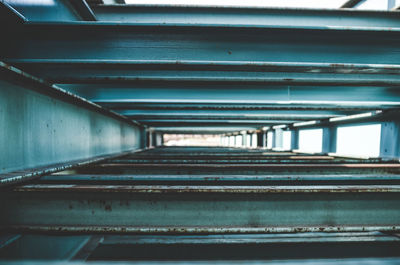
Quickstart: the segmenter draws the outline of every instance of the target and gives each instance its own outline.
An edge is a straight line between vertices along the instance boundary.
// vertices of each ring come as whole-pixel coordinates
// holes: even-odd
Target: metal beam
[[[76,185],[25,185],[8,192],[4,190],[0,195],[0,210],[4,215],[0,222],[3,228],[15,228],[42,231],[56,231],[118,233],[123,231],[127,233],[178,233],[182,232],[205,233],[291,232],[320,231],[395,231],[399,229],[398,222],[400,215],[400,187],[395,185],[383,186],[273,186],[260,186],[250,187],[226,186],[222,187],[208,186],[160,186]],[[52,200],[47,199],[51,195]]]
[[[81,23],[59,23],[49,24],[27,23],[20,30],[8,29],[10,41],[14,40],[23,45],[8,45],[1,51],[1,57],[10,60],[18,59],[85,60],[165,60],[180,61],[184,60],[197,61],[251,61],[291,63],[308,63],[306,62],[337,64],[398,64],[399,38],[399,31],[395,28],[388,31],[380,28],[366,29],[357,29],[345,28],[337,29],[321,27],[282,27],[246,28],[230,25],[223,27],[186,25],[178,26],[155,26],[150,24],[138,25],[111,23]],[[68,46],[57,44],[68,42]]]
[[[1,1],[0,4],[0,22],[3,23],[12,23],[21,24],[27,21],[27,19],[10,5],[3,1]]]
[[[173,119],[151,120],[139,120],[141,124],[153,127],[167,126],[168,127],[172,126],[181,127],[197,126],[201,125],[210,126],[219,126],[223,125],[238,126],[247,126],[249,130],[254,127],[260,127],[264,125],[290,124],[296,122],[295,120],[235,120],[214,120],[211,116],[210,119],[201,120],[187,119],[188,120],[182,119]]]
[[[97,156],[129,150],[139,146],[139,128],[137,124],[118,114],[112,112],[32,76],[13,67],[0,62],[0,122],[4,125],[0,127],[0,149],[4,151],[0,155],[0,185],[16,182],[37,176],[36,170],[21,172],[28,169],[41,167],[41,174],[47,170],[52,171],[63,168],[66,163],[75,164],[76,160],[85,159],[89,160]],[[21,171],[14,174],[8,174],[15,171]]]
[[[342,8],[353,8],[365,1],[366,0],[349,0],[345,2],[341,7]]]
[[[147,120],[194,120],[216,120],[220,121],[223,120],[228,121],[249,120],[272,121],[276,122],[281,120],[284,121],[302,121],[314,119],[321,119],[338,116],[339,115],[309,115],[295,114],[291,115],[283,114],[246,114],[242,115],[232,114],[220,114],[216,113],[210,114],[189,114],[185,113],[146,114],[123,114],[127,117],[138,121]]]
[[[260,62],[244,61],[194,61],[152,60],[146,61],[136,60],[54,60],[34,59],[22,60],[8,60],[8,63],[15,65],[34,75],[38,76],[52,83],[123,83],[140,80],[155,80],[208,81],[260,82],[274,84],[288,83],[292,85],[300,84],[345,85],[392,85],[400,83],[398,76],[400,72],[400,65],[358,64],[299,63]]]
[[[208,124],[209,125],[195,126],[196,125],[188,126],[178,126],[180,127],[174,126],[152,126],[152,130],[153,128],[156,132],[157,131],[169,134],[176,134],[174,133],[181,134],[217,134],[229,132],[236,132],[241,130],[258,129],[256,128],[260,126],[239,126],[231,124],[220,125],[216,126],[214,125],[212,126]]]
[[[138,116],[139,117],[150,115],[162,117],[168,115],[174,116],[175,115],[193,115],[212,116],[237,117],[265,117],[269,118],[275,116],[279,117],[284,116],[289,116],[294,118],[297,116],[310,119],[320,118],[324,118],[347,115],[355,112],[344,110],[346,111],[336,110],[271,110],[247,109],[249,110],[241,109],[225,109],[221,106],[220,110],[200,109],[183,109],[184,111],[181,109],[157,109],[157,105],[155,109],[139,109],[135,109],[134,103],[130,109],[120,110],[121,109],[114,110],[122,115],[130,117]],[[360,111],[356,112],[359,113]]]
[[[11,6],[25,17],[27,21],[39,21],[46,22],[50,21],[54,22],[59,21],[79,21],[83,20],[90,21],[95,21],[96,19],[94,14],[90,7],[87,4],[85,0],[70,0],[72,1],[64,0],[40,1],[28,1],[8,0],[4,0],[4,2]]]
[[[75,9],[76,12],[86,21],[95,21],[97,20],[95,15],[90,7],[87,3],[86,0],[71,0],[70,3]]]
[[[193,102],[175,102],[171,100],[166,102],[148,101],[138,101],[133,99],[131,100],[117,101],[109,100],[93,101],[96,103],[106,108],[115,110],[123,115],[131,111],[136,113],[141,110],[144,111],[169,111],[184,110],[185,112],[193,110],[194,111],[205,111],[217,111],[221,113],[225,111],[245,112],[245,111],[257,113],[298,113],[300,112],[306,114],[318,113],[325,114],[337,114],[341,112],[351,113],[356,112],[360,113],[380,109],[400,108],[400,104],[385,102],[363,102],[359,101],[345,102],[322,102],[300,102],[292,101],[287,103],[279,102],[279,104],[266,103],[262,104],[258,103],[227,103],[221,102],[215,103]]]
[[[147,4],[145,5],[104,5],[94,6],[93,9],[100,21],[134,23],[177,24],[201,24],[214,25],[224,27],[228,25],[240,25],[249,27],[274,26],[297,26],[301,27],[310,26],[330,28],[333,27],[345,27],[349,28],[358,27],[368,28],[369,27],[392,28],[400,27],[399,15],[381,11],[322,9],[280,8],[257,7],[201,6],[155,5]],[[352,0],[353,4],[349,3],[341,7],[353,7],[355,3],[363,0]]]
[[[130,85],[110,84],[61,85],[61,87],[90,100],[96,102],[118,102],[122,103],[132,101],[136,102],[183,103],[222,103],[227,104],[231,103],[244,104],[260,104],[293,103],[300,102],[304,105],[311,104],[309,105],[328,104],[338,102],[350,105],[355,102],[371,105],[389,104],[400,105],[400,90],[395,87],[372,87],[362,86],[358,87],[340,86],[297,86],[287,85],[243,84],[232,82],[223,84],[211,82],[202,83],[202,82],[139,82],[132,81]]]
[[[66,91],[57,86],[52,85],[41,79],[31,75],[5,63],[0,60],[0,77],[2,82],[9,83],[13,85],[21,86],[24,89],[31,90],[44,95],[78,106],[121,121],[128,124],[133,125],[139,125],[138,123],[112,111],[108,110],[77,95]]]

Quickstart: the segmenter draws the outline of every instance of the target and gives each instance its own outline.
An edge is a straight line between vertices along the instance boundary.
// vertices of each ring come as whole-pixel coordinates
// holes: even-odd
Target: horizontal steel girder
[[[355,112],[354,111],[344,110],[268,110],[250,109],[246,110],[238,109],[223,109],[223,106],[220,110],[197,109],[190,109],[182,111],[178,109],[148,109],[136,109],[132,105],[132,109],[124,109],[126,110],[116,109],[115,111],[122,115],[127,116],[143,116],[152,115],[156,116],[173,115],[171,116],[178,115],[198,115],[205,116],[216,115],[220,116],[227,117],[231,116],[236,117],[273,117],[273,116],[278,117],[286,116],[295,117],[298,115],[302,117],[308,117],[311,119],[318,117],[322,118],[327,117],[337,116],[350,114]]]
[[[1,57],[11,62],[18,62],[34,71],[40,71],[44,75],[54,67],[48,78],[71,74],[78,78],[78,84],[63,85],[63,87],[96,102],[124,102],[135,101],[184,102],[267,103],[290,102],[349,102],[400,103],[398,74],[400,54],[400,33],[395,30],[367,29],[339,29],[308,27],[279,27],[245,28],[232,25],[224,27],[202,26],[168,26],[82,23],[32,24],[28,23],[9,32],[9,42],[3,43]],[[93,70],[100,74],[100,79],[92,78]],[[59,81],[70,82],[74,80],[65,80],[61,76]],[[121,84],[126,79],[130,84]]]
[[[331,28],[338,27],[355,28],[359,27],[366,28],[400,28],[399,14],[392,12],[373,11],[361,10],[308,9],[288,8],[242,7],[216,6],[208,7],[192,6],[162,5],[102,5],[92,7],[98,19],[98,20],[112,22],[144,23],[167,24],[197,24],[221,26],[235,25],[260,27],[265,26],[309,26]]]
[[[236,264],[236,260],[254,262],[254,260],[271,259],[282,259],[297,258],[308,259],[315,258],[373,257],[381,256],[386,257],[400,256],[398,249],[400,245],[400,239],[394,235],[377,232],[317,233],[276,234],[198,235],[106,235],[95,250],[90,254],[90,260],[138,260],[142,259],[149,260],[184,260],[186,264],[191,265],[186,260],[201,260],[200,264],[214,263],[216,259],[219,265],[221,259],[231,260],[231,263]]]
[[[42,1],[26,1],[4,0],[11,6],[25,17],[27,21],[82,21],[80,20],[95,21],[96,18],[89,6],[87,4],[85,0],[64,0]]]
[[[184,61],[162,60],[76,60],[16,59],[8,62],[52,83],[124,83],[140,80],[181,81],[245,82],[250,83],[305,85],[342,85],[391,86],[400,84],[400,80],[397,76],[400,72],[400,65],[358,64],[303,63],[254,62],[250,61]]]
[[[350,113],[353,112],[365,112],[378,109],[399,108],[400,104],[386,102],[359,102],[355,101],[351,102],[336,102],[331,103],[315,102],[294,102],[274,104],[230,103],[208,103],[194,102],[190,103],[186,102],[148,102],[150,101],[142,102],[133,100],[117,101],[95,101],[95,103],[118,112],[141,111],[168,111],[185,110],[185,113],[192,110],[197,111],[217,110],[219,114],[225,111],[248,111],[264,113],[280,113],[285,114],[292,113],[294,114],[298,111],[302,113],[317,114],[332,114],[342,112]]]
[[[352,87],[330,86],[323,87],[319,86],[305,86],[277,85],[272,86],[259,84],[244,84],[232,83],[226,84],[191,82],[158,82],[154,83],[142,82],[132,82],[132,85],[106,84],[59,85],[63,88],[95,102],[110,101],[123,103],[133,101],[168,103],[180,102],[185,103],[232,103],[243,104],[303,102],[303,105],[321,103],[329,104],[329,102],[344,102],[349,104],[353,102],[366,102],[377,105],[383,103],[400,104],[400,90],[394,87]]]
[[[133,114],[129,113],[119,113],[127,117],[138,121],[145,120],[184,120],[188,121],[205,120],[215,120],[222,121],[220,120],[231,121],[244,121],[248,120],[261,121],[283,121],[292,120],[305,121],[315,119],[321,119],[334,117],[339,115],[333,115],[303,114],[299,113],[293,114],[264,114],[260,113],[256,114],[249,113],[243,114],[233,114],[231,113],[227,114],[215,112],[208,113],[204,114],[200,113],[188,113],[186,110],[185,112],[159,113],[154,114],[142,113]]]
[[[4,213],[1,223],[1,227],[51,231],[90,232],[136,232],[140,233],[163,232],[187,232],[222,233],[325,231],[392,231],[400,229],[397,222],[400,218],[400,187],[395,185],[385,186],[274,186],[238,187],[224,186],[220,187],[210,186],[176,186],[60,185],[25,185],[8,192],[1,192],[0,209]]]
[[[187,175],[183,174],[171,175],[155,175],[151,174],[147,175],[142,174],[126,175],[107,174],[107,175],[98,174],[76,175],[57,175],[42,176],[38,184],[89,184],[94,181],[100,185],[106,184],[117,185],[147,185],[149,184],[156,185],[230,185],[240,186],[241,185],[309,185],[400,185],[400,175],[358,174],[347,174],[325,175],[312,174],[306,175],[293,174],[289,175],[222,175]]]
[[[224,125],[235,125],[253,127],[261,127],[265,125],[290,124],[296,122],[296,120],[231,120],[224,120],[218,119],[214,120],[211,116],[209,119],[199,120],[189,119],[185,120],[181,119],[175,119],[155,120],[151,120],[139,119],[140,123],[144,125],[151,126],[173,126],[180,127],[195,126],[204,125],[206,126],[211,125],[215,126]]]
[[[116,23],[97,23],[83,22],[81,23],[50,23],[44,24],[36,23],[28,23],[16,28],[12,27],[4,29],[5,33],[9,34],[6,42],[2,43],[1,57],[8,60],[21,59],[78,60],[144,60],[148,61],[161,60],[184,61],[267,62],[345,64],[382,64],[397,65],[399,60],[399,33],[396,28],[389,30],[379,28],[367,29],[356,29],[346,28],[336,29],[320,27],[298,27],[288,26],[284,27],[246,28],[229,25],[222,27],[184,25],[180,26],[156,26],[149,24],[135,25]]]
[[[243,130],[255,130],[259,128],[259,125],[255,126],[255,125],[250,126],[248,125],[244,125],[239,126],[236,124],[226,124],[222,125],[202,125],[180,126],[180,127],[164,125],[151,126],[151,129],[157,132],[165,133],[192,134],[219,134],[226,133],[235,132]]]

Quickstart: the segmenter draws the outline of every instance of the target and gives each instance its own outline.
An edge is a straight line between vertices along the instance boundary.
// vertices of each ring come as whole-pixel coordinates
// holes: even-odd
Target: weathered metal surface
[[[0,22],[3,23],[10,23],[10,26],[13,22],[15,24],[27,22],[26,18],[11,6],[5,2],[1,0],[0,5]]]
[[[303,264],[312,265],[323,265],[321,264],[335,265],[396,265],[400,264],[400,258],[378,258],[374,257],[372,258],[346,258],[324,259],[308,259],[272,260],[264,261],[260,260],[256,261],[251,261],[252,264],[257,265],[305,265]],[[160,260],[156,262],[146,260],[148,261],[129,261],[119,262],[125,265],[154,265],[155,263],[159,264],[170,265],[174,264],[183,265],[203,265],[207,264],[228,265],[232,264],[235,265],[243,264],[243,260],[214,260],[210,262],[204,261],[187,261],[189,260],[182,261],[176,260],[172,261]],[[70,265],[71,263],[67,261],[8,261],[4,262],[0,261],[0,264],[9,265]],[[105,263],[102,261],[91,261],[90,263],[94,265],[101,265]],[[83,261],[81,262],[73,262],[77,265],[83,265],[88,263]]]
[[[69,1],[65,0],[40,1],[18,0],[5,0],[5,2],[17,10],[26,17],[27,20],[32,21],[78,21],[82,20],[95,21],[96,19],[93,13],[89,7],[84,0],[73,0]]]
[[[2,82],[6,83],[10,83],[10,85],[19,86],[27,90],[31,90],[44,95],[69,103],[97,112],[110,117],[116,119],[120,120],[126,123],[130,123],[133,125],[137,125],[139,124],[117,113],[104,108],[86,99],[47,82],[41,79],[27,73],[19,69],[0,61],[0,74]],[[6,87],[6,84],[3,86]]]
[[[338,164],[351,163],[375,163],[381,161],[378,159],[371,159],[372,161],[367,160],[351,159],[344,159],[336,158],[338,159],[331,158],[314,159],[302,158],[292,159],[283,157],[281,158],[268,158],[253,156],[255,157],[242,158],[244,157],[230,158],[222,157],[218,159],[214,159],[200,158],[196,159],[188,156],[187,158],[183,158],[179,159],[175,158],[148,158],[114,159],[109,163],[134,164],[141,164],[145,163],[156,164],[181,164],[185,163],[190,164],[219,164],[217,163],[226,164],[263,164],[286,163],[293,164],[302,163],[306,164],[319,163],[325,163],[329,162],[331,164],[340,163]]]
[[[238,103],[234,104],[224,103],[207,103],[195,102],[191,103],[179,102],[142,102],[133,100],[127,100],[123,102],[113,101],[97,101],[98,104],[109,109],[120,110],[130,109],[141,110],[183,110],[187,111],[194,110],[216,110],[220,111],[229,110],[279,111],[281,113],[285,113],[285,111],[310,111],[310,113],[316,113],[320,111],[334,111],[357,112],[365,112],[379,109],[398,108],[400,105],[392,104],[388,102],[379,102],[379,104],[375,104],[366,102],[359,102],[355,101],[351,102],[331,102],[333,103],[325,102],[297,102],[293,101],[289,103],[271,104]]]
[[[42,176],[38,184],[48,183],[61,184],[79,184],[84,183],[89,184],[95,182],[98,184],[108,183],[113,184],[117,183],[126,185],[130,185],[144,183],[155,185],[162,183],[172,185],[183,185],[178,183],[184,183],[188,184],[199,183],[196,185],[220,185],[226,183],[230,185],[323,185],[335,183],[334,185],[399,185],[400,183],[400,175],[376,175],[372,174],[368,175],[351,175],[347,174],[339,175],[252,175],[186,175],[182,174],[178,175],[137,175],[95,175],[55,174],[57,175]]]
[[[69,162],[84,159],[90,159],[94,157],[133,149],[139,146],[139,130],[138,126],[120,115],[109,111],[103,108],[27,74],[15,68],[0,62],[0,115],[0,147],[2,151],[0,155],[0,174],[57,164],[56,170],[60,169],[59,164],[65,164]],[[33,176],[29,171],[10,175],[11,179],[19,180],[27,173],[28,178]],[[49,172],[55,172],[52,168]],[[5,179],[0,181],[4,183]]]
[[[205,234],[209,235],[216,234],[262,234],[297,233],[308,233],[325,232],[329,233],[342,232],[373,232],[380,231],[386,233],[392,233],[400,230],[400,226],[330,226],[308,227],[179,227],[175,226],[165,227],[149,227],[115,226],[103,226],[99,225],[93,226],[71,225],[65,226],[47,225],[43,226],[37,225],[12,225],[7,227],[8,230],[24,233],[32,233],[69,234],[79,233],[80,234],[134,234],[147,235],[156,234],[154,235],[171,234],[175,235],[184,234]]]
[[[130,244],[134,245],[139,244],[161,244],[165,245],[180,244],[226,244],[253,244],[278,243],[321,242],[352,242],[385,241],[400,241],[400,239],[392,235],[379,232],[341,232],[337,233],[315,232],[317,233],[263,234],[259,234],[237,235],[233,234],[221,235],[142,235],[138,236],[132,235],[127,236],[111,235],[105,236],[101,243],[104,245],[115,245]]]
[[[94,232],[121,232],[128,228],[132,231],[152,232],[161,231],[170,232],[201,231],[205,232],[218,231],[239,231],[248,232],[252,229],[267,232],[285,230],[293,232],[331,229],[335,230],[346,229],[361,230],[365,229],[369,231],[375,229],[389,231],[400,229],[397,225],[400,218],[400,188],[395,185],[382,186],[312,187],[223,187],[189,187],[160,186],[74,185],[29,185],[16,188],[12,191],[1,193],[0,210],[6,214],[0,219],[1,225],[4,229],[12,227],[16,228],[43,229],[71,231],[76,228],[81,231]]]
[[[7,246],[0,249],[0,254],[1,260],[52,260],[69,260],[82,246],[91,237],[86,235],[60,235],[56,236],[46,235],[32,235],[26,234],[19,237],[19,238]]]
[[[53,184],[32,184],[17,187],[12,190],[16,192],[84,192],[131,193],[188,193],[192,194],[199,193],[239,193],[249,194],[256,193],[264,194],[273,193],[377,193],[381,192],[388,193],[400,193],[400,185],[364,185],[350,186],[346,185],[340,186],[264,186],[185,186],[137,185],[83,185],[65,184],[67,185]]]
[[[354,10],[286,8],[254,7],[235,7],[231,5],[218,6],[180,5],[136,5],[102,5],[93,7],[98,18],[102,21],[107,21],[135,23],[178,24],[203,24],[214,25],[223,27],[231,25],[264,26],[313,26],[331,28],[336,26],[349,28],[360,27],[366,28],[375,27],[386,29],[400,27],[400,23],[398,21],[399,15],[391,12]]]
[[[109,159],[125,155],[128,153],[132,153],[134,151],[129,151],[127,152],[120,152],[116,154],[94,157],[89,159],[85,159],[74,161],[70,161],[66,163],[55,164],[38,168],[29,169],[6,173],[0,175],[0,187],[3,186],[10,185],[26,181],[32,180],[39,177],[57,172],[66,170],[71,168],[99,162]]]
[[[141,259],[160,260],[164,259],[173,260],[204,260],[225,259],[229,260],[244,259],[249,260],[289,258],[343,257],[376,256],[398,256],[399,239],[393,236],[385,236],[379,233],[335,233],[331,234],[323,233],[302,233],[300,234],[277,234],[264,236],[260,235],[208,235],[184,236],[105,236],[104,240],[92,254],[89,260],[110,259]],[[320,251],[315,251],[317,247]]]
[[[386,32],[376,28],[362,29],[351,28],[331,29],[313,27],[250,29],[227,25],[222,31],[219,27],[178,25],[172,27],[164,26],[102,23],[98,24],[86,23],[81,25],[63,24],[51,25],[27,24],[16,38],[29,44],[23,46],[5,45],[5,58],[11,62],[21,64],[26,69],[55,82],[76,84],[62,85],[67,89],[96,102],[127,102],[132,101],[171,102],[236,103],[319,102],[329,100],[333,102],[369,102],[378,105],[388,103],[399,104],[400,98],[394,87],[399,83],[396,74],[399,68],[393,54],[397,54],[396,31]],[[145,124],[160,127],[175,127],[182,132],[189,127],[198,127],[198,122],[216,126],[223,126],[234,123],[234,119],[224,119],[224,125],[215,117],[194,121],[174,119],[170,116],[164,120],[142,119]],[[250,128],[258,127],[261,123],[246,119],[248,123],[234,124]],[[68,50],[52,43],[68,41]],[[206,29],[208,40],[200,38]],[[44,37],[52,35],[51,41]],[[270,32],[275,34],[257,34]],[[119,84],[126,81],[130,84]],[[369,47],[365,51],[361,47]]]
[[[362,86],[395,85],[400,82],[398,76],[400,69],[399,65],[357,64],[295,63],[265,62],[237,61],[202,61],[140,60],[136,61],[128,60],[71,60],[31,59],[27,60],[15,59],[7,62],[21,68],[52,83],[65,83],[69,84],[76,83],[122,83],[140,80],[147,81],[184,81],[231,82],[264,83],[272,85],[286,84],[295,85],[325,85]]]
[[[317,164],[313,163],[303,164],[290,164],[286,163],[280,164],[218,164],[188,164],[184,163],[178,164],[159,164],[155,163],[139,164],[129,164],[105,163],[99,165],[80,168],[78,172],[85,174],[91,173],[98,174],[114,174],[112,173],[136,174],[214,174],[271,174],[272,172],[280,174],[291,174],[295,173],[304,174],[352,174],[359,173],[363,174],[370,173],[381,174],[385,173],[396,174],[400,173],[400,164],[396,163],[384,164],[386,163],[372,164],[365,163],[339,164],[332,164],[326,163]]]

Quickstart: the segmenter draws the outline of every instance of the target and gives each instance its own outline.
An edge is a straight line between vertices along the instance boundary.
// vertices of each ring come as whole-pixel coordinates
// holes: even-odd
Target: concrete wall
[[[132,149],[139,148],[140,144],[140,128],[93,111],[61,101],[11,83],[7,81],[0,81],[0,174],[13,171],[81,159],[89,158],[95,156],[109,154]]]

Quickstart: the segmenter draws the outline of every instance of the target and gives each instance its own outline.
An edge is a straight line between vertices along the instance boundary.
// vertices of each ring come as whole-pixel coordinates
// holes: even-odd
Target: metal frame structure
[[[0,261],[32,264],[33,260],[93,261],[122,260],[142,264],[167,260],[188,263],[247,260],[296,259],[291,263],[322,262],[335,263],[334,258],[345,264],[363,261],[398,265],[400,241],[400,143],[399,139],[400,75],[400,12],[365,11],[353,9],[363,1],[348,1],[338,10],[152,5],[126,5],[118,1],[107,1],[56,0],[51,3],[7,0],[0,2],[0,31],[5,38],[0,44],[0,219]],[[338,127],[377,124],[381,126],[379,157],[347,157],[337,153]],[[164,147],[163,133],[217,134],[221,136],[221,147]],[[299,150],[301,130],[322,128],[321,152],[312,154]],[[291,146],[283,146],[289,130]]]

